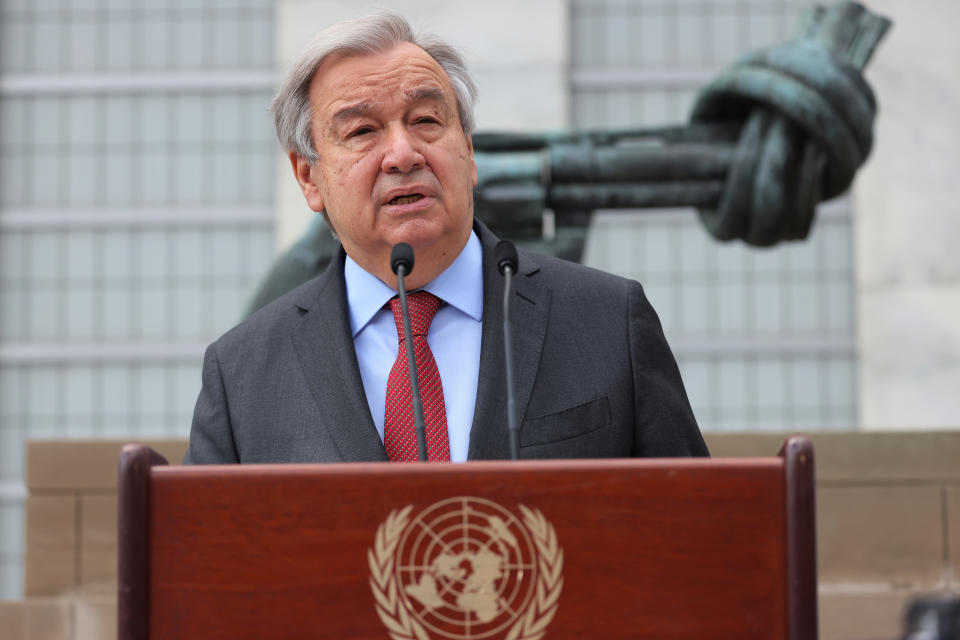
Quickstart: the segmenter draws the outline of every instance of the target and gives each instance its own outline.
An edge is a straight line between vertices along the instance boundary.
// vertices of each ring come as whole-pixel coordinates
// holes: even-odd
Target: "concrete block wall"
[[[117,477],[119,453],[124,441],[34,441],[27,443],[25,455],[28,496],[25,503],[25,560],[23,601],[0,601],[0,638],[7,640],[109,640],[116,637],[117,514]],[[174,464],[181,461],[187,445],[185,440],[146,441]]]
[[[822,640],[894,640],[903,631],[903,616],[907,603],[917,596],[936,593],[960,593],[960,431],[943,432],[825,433],[812,435],[816,459],[817,497],[817,530],[820,628]],[[777,449],[781,434],[706,434],[707,443],[714,457],[768,455]]]
[[[812,435],[816,453],[819,587],[821,640],[894,640],[902,631],[902,617],[906,604],[917,595],[944,592],[960,593],[960,432],[925,433],[826,433]],[[116,636],[116,502],[117,460],[123,443],[118,441],[28,442],[26,453],[27,469],[25,601],[0,602],[0,636],[7,640],[108,640]],[[706,434],[708,444],[714,457],[775,456],[784,438],[784,434]],[[187,444],[183,440],[146,442],[173,463],[181,460]]]

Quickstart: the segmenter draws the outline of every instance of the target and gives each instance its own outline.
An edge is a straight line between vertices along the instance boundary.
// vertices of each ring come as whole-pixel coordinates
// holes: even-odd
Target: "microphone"
[[[391,255],[391,269],[400,278],[412,272],[414,264],[414,253],[412,248],[409,244],[401,242],[397,244],[392,248]],[[403,267],[403,274],[398,273],[399,267]]]
[[[418,446],[418,455],[421,462],[427,462],[427,449],[422,401],[418,383],[414,348],[404,280],[404,276],[412,271],[414,264],[414,253],[412,248],[409,244],[400,242],[393,247],[391,253],[391,269],[397,276],[399,297],[401,305],[402,317],[408,364],[408,369],[411,387],[413,410]]]
[[[511,295],[512,275],[516,272],[518,261],[517,250],[513,243],[508,240],[501,240],[494,249],[494,259],[498,270],[504,277],[503,320],[505,362],[507,393],[507,409],[511,460],[518,460],[519,438],[519,428],[516,415],[512,357],[512,346],[510,330],[509,305]]]

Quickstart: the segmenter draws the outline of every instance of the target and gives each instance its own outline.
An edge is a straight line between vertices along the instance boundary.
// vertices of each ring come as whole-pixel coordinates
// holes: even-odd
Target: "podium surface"
[[[812,447],[805,438],[790,438],[778,457],[745,459],[575,460],[425,464],[256,465],[169,467],[146,447],[128,446],[121,459],[120,511],[120,640],[155,638],[511,638],[749,638],[807,640],[816,637],[816,576],[814,543]]]

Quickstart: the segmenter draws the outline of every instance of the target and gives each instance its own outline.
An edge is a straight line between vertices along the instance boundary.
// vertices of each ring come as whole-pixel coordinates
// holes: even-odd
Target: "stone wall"
[[[36,441],[27,443],[25,455],[28,496],[25,503],[24,601],[0,601],[0,636],[7,640],[109,640],[116,637],[117,513],[117,483],[119,454],[124,441]],[[174,464],[181,461],[186,448],[186,440],[146,441]]]
[[[960,432],[954,432],[825,433],[812,435],[816,455],[818,568],[821,640],[896,639],[903,630],[902,618],[907,603],[917,595],[960,591]],[[771,455],[784,436],[777,434],[706,434],[707,442],[714,457]]]

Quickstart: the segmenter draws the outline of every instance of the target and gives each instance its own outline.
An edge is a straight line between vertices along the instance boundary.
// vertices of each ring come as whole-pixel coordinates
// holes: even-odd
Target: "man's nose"
[[[384,173],[407,173],[425,166],[425,160],[418,148],[416,141],[405,128],[395,127],[388,130],[384,141],[385,147],[381,168]]]

